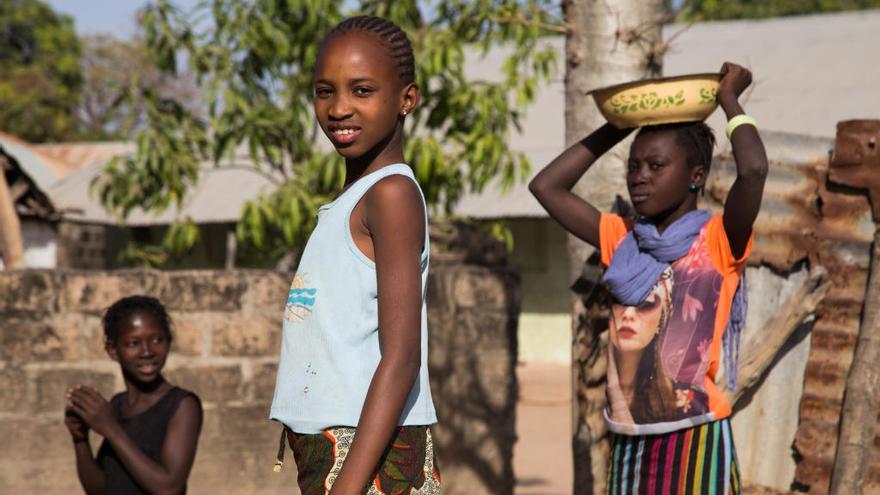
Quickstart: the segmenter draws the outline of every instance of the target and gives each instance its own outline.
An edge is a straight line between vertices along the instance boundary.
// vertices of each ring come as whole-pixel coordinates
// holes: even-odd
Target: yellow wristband
[[[743,124],[748,124],[754,126],[757,130],[758,126],[756,120],[752,117],[745,114],[741,114],[736,116],[735,116],[729,120],[726,126],[726,132],[728,139],[730,139],[734,130],[739,126]]]

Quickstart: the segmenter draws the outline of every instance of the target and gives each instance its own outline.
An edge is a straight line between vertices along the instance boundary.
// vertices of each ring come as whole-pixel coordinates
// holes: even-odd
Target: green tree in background
[[[540,41],[543,36],[564,31],[559,25],[559,5],[546,0],[447,0],[429,4],[413,0],[363,0],[344,13],[342,0],[212,0],[187,13],[164,0],[148,5],[140,16],[148,49],[161,70],[174,75],[185,60],[203,88],[209,114],[203,120],[186,109],[184,102],[149,91],[145,92],[146,126],[137,136],[137,152],[133,157],[112,162],[96,187],[106,206],[124,216],[137,206],[151,212],[179,206],[209,166],[247,166],[273,184],[273,189],[245,206],[238,228],[239,238],[276,258],[301,246],[313,226],[315,209],[339,191],[344,175],[343,163],[326,145],[312,113],[312,77],[319,41],[335,24],[348,15],[368,13],[387,17],[402,26],[413,42],[417,63],[417,81],[424,92],[420,108],[407,121],[406,159],[413,167],[433,212],[448,212],[466,190],[480,191],[495,179],[505,187],[525,178],[530,166],[524,154],[512,152],[506,143],[535,94],[536,87],[554,72],[554,50]],[[464,60],[503,44],[507,50],[501,69],[493,80],[476,80],[465,77]],[[186,220],[168,230],[163,248],[180,253],[199,240],[196,226]],[[247,164],[235,159],[244,148],[250,157]]]
[[[880,0],[686,0],[681,10],[682,18],[693,20],[753,19],[797,15],[880,8]]]
[[[0,93],[0,131],[10,133],[29,141],[41,142],[66,140],[76,136],[78,125],[76,115],[82,82],[80,66],[80,49],[71,17],[56,14],[48,5],[37,0],[1,0],[0,5]]]

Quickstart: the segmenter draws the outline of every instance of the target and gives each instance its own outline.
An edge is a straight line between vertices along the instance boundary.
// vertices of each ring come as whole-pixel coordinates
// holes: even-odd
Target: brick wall
[[[175,319],[175,342],[165,370],[170,381],[198,392],[205,407],[205,422],[190,482],[189,494],[295,493],[295,470],[287,467],[280,475],[272,472],[279,429],[265,418],[273,391],[280,336],[280,317],[289,281],[287,275],[264,271],[196,271],[166,272],[139,270],[108,272],[32,270],[0,273],[0,422],[4,447],[0,452],[0,493],[66,494],[79,492],[69,435],[61,422],[65,389],[80,382],[94,385],[107,397],[124,388],[118,365],[105,356],[99,317],[104,308],[123,295],[146,293],[161,298]],[[512,493],[512,458],[516,385],[514,376],[516,321],[519,305],[518,279],[502,269],[453,264],[434,266],[430,280],[431,368],[435,401],[442,424],[434,429],[446,493]]]
[[[61,268],[76,268],[93,270],[106,268],[106,251],[105,247],[106,227],[102,225],[65,222],[58,223],[57,232],[58,237],[57,260],[57,266]]]

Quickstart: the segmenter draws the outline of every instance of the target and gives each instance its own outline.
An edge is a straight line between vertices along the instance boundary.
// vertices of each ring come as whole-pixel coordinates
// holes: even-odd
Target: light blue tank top
[[[269,418],[279,421],[297,433],[312,434],[333,426],[357,426],[371,380],[380,360],[378,325],[377,275],[374,262],[359,250],[352,238],[349,223],[351,212],[369,188],[384,177],[397,174],[406,176],[416,182],[411,169],[403,164],[393,164],[362,177],[355,182],[335,200],[319,208],[317,226],[308,240],[290,290],[283,320],[283,336],[274,397]],[[437,422],[429,384],[427,316],[425,300],[429,260],[429,243],[426,224],[425,246],[421,256],[422,298],[421,319],[421,365],[419,375],[409,395],[399,420],[399,425],[428,425]]]

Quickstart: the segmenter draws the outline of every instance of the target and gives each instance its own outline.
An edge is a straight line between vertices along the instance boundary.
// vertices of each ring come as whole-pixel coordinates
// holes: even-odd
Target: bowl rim
[[[701,73],[696,73],[645,79],[635,80],[611,85],[593,89],[583,94],[594,95],[599,92],[615,89],[622,90],[627,86],[629,86],[646,83],[661,83],[686,79],[714,79],[720,81],[721,76],[721,72],[705,72]]]

